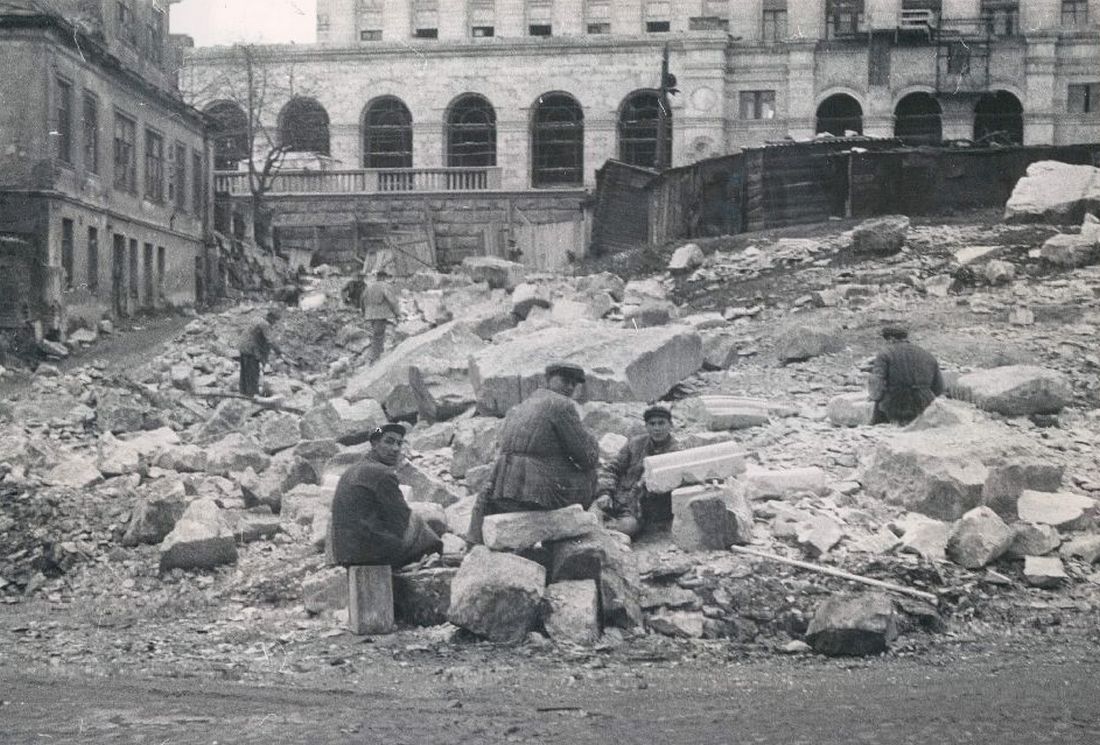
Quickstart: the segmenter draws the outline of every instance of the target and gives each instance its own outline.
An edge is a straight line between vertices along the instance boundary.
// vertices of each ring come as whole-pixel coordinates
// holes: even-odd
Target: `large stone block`
[[[985,416],[966,404],[941,397],[937,397],[929,405],[916,419],[904,428],[905,431],[917,431],[973,424],[980,422]]]
[[[843,349],[844,344],[837,332],[829,329],[819,329],[801,325],[786,330],[776,341],[776,356],[780,363],[787,363],[807,360],[821,355],[839,352]]]
[[[1078,537],[1062,545],[1060,552],[1062,556],[1068,559],[1073,558],[1078,558],[1090,565],[1100,560],[1100,535],[1093,534]]]
[[[1008,550],[1015,537],[1015,531],[1003,522],[999,516],[987,507],[978,507],[966,513],[953,527],[947,543],[947,555],[953,562],[970,569],[978,569],[996,560]]]
[[[676,249],[673,254],[667,266],[668,271],[673,273],[690,271],[703,265],[705,261],[705,255],[700,247],[694,243],[688,243]]]
[[[271,463],[271,457],[263,452],[258,442],[249,436],[238,433],[233,433],[210,445],[207,449],[206,473],[218,475],[225,475],[251,468],[259,474]]]
[[[745,429],[770,423],[769,404],[766,400],[731,396],[706,395],[698,397],[704,408],[707,428],[711,431],[717,431]]]
[[[1028,166],[1025,176],[1018,181],[1005,207],[1005,221],[1011,223],[1029,223],[1068,224],[1080,222],[1086,212],[1094,212],[1100,208],[1100,169],[1085,165],[1072,165],[1057,161],[1039,161]]]
[[[808,493],[820,496],[828,492],[827,477],[823,469],[816,467],[806,467],[778,470],[768,470],[753,466],[747,468],[742,479],[745,485],[745,494],[751,499],[783,499],[797,494]]]
[[[1059,557],[1024,556],[1023,576],[1028,584],[1035,587],[1046,588],[1056,587],[1069,578]]]
[[[1021,416],[1056,413],[1072,402],[1072,390],[1066,378],[1060,372],[1033,365],[1012,365],[972,372],[958,377],[949,389],[950,397],[972,402],[981,409],[1009,416]]]
[[[432,502],[447,507],[461,500],[464,495],[460,489],[436,476],[412,461],[405,460],[397,468],[397,477],[400,483],[411,488],[411,501]]]
[[[1061,537],[1057,529],[1052,526],[1038,523],[1020,522],[1012,525],[1015,534],[1014,538],[1005,555],[1010,558],[1021,558],[1025,556],[1039,556],[1047,554],[1057,549],[1061,544]]]
[[[724,550],[737,541],[737,520],[727,507],[724,496],[720,491],[699,487],[688,487],[672,491],[672,508],[673,514],[672,537],[677,546],[686,552]]]
[[[44,474],[43,479],[47,485],[67,487],[75,489],[85,489],[102,480],[104,476],[98,469],[93,459],[70,454],[51,468]]]
[[[1088,528],[1095,524],[1100,508],[1100,503],[1090,497],[1072,493],[1062,492],[1051,493],[1028,490],[1023,490],[1017,500],[1017,513],[1020,519],[1024,521],[1050,525],[1063,530],[1074,530]]]
[[[104,476],[109,477],[143,472],[146,465],[138,448],[116,438],[108,432],[101,435],[97,443],[97,467]]]
[[[212,499],[199,499],[189,505],[171,532],[165,537],[160,546],[160,571],[165,572],[174,568],[189,569],[205,569],[236,562],[237,558],[236,542],[232,531],[221,516],[219,507]]]
[[[556,360],[563,360],[580,365],[587,370],[586,398],[591,401],[646,401],[658,399],[681,381],[699,370],[702,364],[702,344],[698,334],[684,327],[674,326],[633,330],[612,328],[595,324],[548,328],[534,335],[490,347],[471,356],[470,375],[477,397],[478,412],[487,415],[502,416],[512,407],[532,394],[543,382],[545,365]]]
[[[518,551],[533,546],[537,543],[567,539],[591,533],[599,529],[599,521],[595,514],[587,512],[579,505],[571,505],[557,510],[505,513],[485,517],[483,524],[484,544],[491,549],[501,551]]]
[[[144,426],[146,406],[140,399],[133,395],[123,391],[110,389],[99,389],[97,393],[96,418],[97,425],[100,432],[109,432],[116,435],[127,432],[133,432],[141,430]]]
[[[282,498],[285,493],[302,484],[316,484],[319,478],[312,466],[306,461],[295,456],[289,451],[283,451],[273,458],[268,468],[258,475],[249,467],[239,479],[242,496],[247,506],[265,505],[275,512],[280,512],[282,508]]]
[[[456,478],[463,478],[470,468],[491,464],[495,457],[499,444],[499,433],[502,423],[498,418],[476,417],[458,422],[451,445],[453,454],[451,468],[451,474]]]
[[[462,263],[462,269],[473,281],[487,283],[490,288],[512,290],[525,280],[527,270],[525,265],[490,256],[467,256]]]
[[[416,626],[435,626],[446,622],[451,600],[451,585],[458,572],[458,568],[432,568],[413,571],[397,572],[393,574],[393,593],[396,621]]]
[[[700,484],[712,479],[722,480],[744,473],[746,469],[746,454],[737,443],[730,441],[665,454],[646,457],[644,464],[644,478],[647,489],[653,493],[669,492],[684,485]]]
[[[302,439],[298,417],[288,413],[277,413],[264,419],[261,429],[259,439],[262,449],[269,454],[274,454],[283,450],[296,446]]]
[[[206,472],[207,450],[197,445],[186,444],[168,448],[160,453],[155,463],[159,468],[185,473]]]
[[[570,580],[547,585],[543,601],[543,624],[548,636],[555,641],[562,641],[584,645],[594,644],[599,639],[600,633],[598,614],[598,595],[597,582],[590,580]]]
[[[853,597],[836,597],[826,600],[816,611],[806,633],[806,639],[816,652],[831,656],[862,656],[882,653],[898,635],[896,615],[892,600],[887,596],[876,592]]]
[[[184,513],[187,506],[181,485],[179,492],[161,495],[150,495],[140,500],[133,510],[128,527],[122,541],[124,546],[136,546],[140,544],[158,544],[171,532]]]
[[[1026,490],[1045,492],[1055,492],[1060,487],[1064,468],[1060,465],[1036,459],[1023,459],[1003,463],[991,464],[987,478],[982,490],[982,504],[988,506],[1004,518],[1017,518],[1017,502],[1021,493]]]
[[[469,531],[473,510],[477,500],[477,496],[470,496],[444,508],[449,531],[458,536],[465,538]]]
[[[869,219],[856,226],[852,231],[852,251],[858,255],[880,256],[890,256],[897,253],[904,247],[910,226],[910,221],[908,217],[897,215],[892,215]]]
[[[451,585],[451,602],[447,616],[451,623],[496,642],[520,643],[537,623],[546,582],[546,571],[541,565],[512,554],[493,552],[483,546],[477,546],[466,556]]]
[[[596,580],[599,585],[600,614],[604,624],[629,629],[639,628],[643,623],[641,606],[642,588],[634,552],[626,545],[606,531],[600,531],[585,536],[552,543],[549,574],[551,582],[570,580]]]
[[[829,421],[835,426],[850,427],[870,425],[873,417],[874,403],[868,399],[867,394],[862,392],[840,394],[833,397],[828,403],[826,409],[826,415]]]
[[[434,371],[426,366],[410,365],[409,369],[408,390],[411,392],[419,420],[427,422],[447,421],[474,407],[476,401],[474,392],[468,377],[459,370]],[[406,397],[403,389],[398,386],[386,401],[386,409],[394,416],[404,416],[407,410]]]

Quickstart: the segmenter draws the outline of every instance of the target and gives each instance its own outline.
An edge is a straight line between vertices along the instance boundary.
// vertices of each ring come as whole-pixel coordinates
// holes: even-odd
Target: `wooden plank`
[[[382,634],[392,632],[395,626],[392,580],[392,568],[387,565],[357,565],[348,567],[348,580],[349,602],[348,606],[349,630],[355,635]]]

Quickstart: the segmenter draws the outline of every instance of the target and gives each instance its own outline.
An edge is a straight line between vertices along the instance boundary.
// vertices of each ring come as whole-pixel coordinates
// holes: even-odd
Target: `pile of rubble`
[[[981,239],[1019,235],[1014,228],[954,229],[955,253],[944,259],[942,231],[890,218],[822,239],[782,239],[768,248],[725,255],[689,245],[676,252],[665,276],[627,282],[609,272],[574,278],[529,273],[518,264],[490,258],[469,259],[462,274],[419,273],[405,283],[398,331],[381,361],[368,366],[366,325],[339,302],[340,276],[315,285],[275,331],[288,356],[265,379],[266,399],[235,399],[234,344],[254,307],[196,319],[150,362],[119,377],[99,363],[64,374],[43,364],[25,395],[0,411],[9,420],[0,431],[0,487],[10,508],[0,518],[0,540],[14,548],[0,559],[0,594],[8,603],[32,596],[63,597],[122,562],[141,586],[226,566],[295,568],[289,598],[311,614],[332,614],[348,604],[344,572],[324,566],[323,553],[333,489],[343,471],[367,452],[367,434],[386,419],[412,422],[409,457],[397,473],[412,506],[445,536],[444,566],[413,566],[393,575],[397,618],[417,626],[449,623],[494,641],[520,642],[539,628],[557,642],[581,643],[651,632],[686,638],[770,639],[779,648],[857,654],[883,649],[900,630],[925,626],[937,609],[902,596],[867,595],[818,603],[807,582],[780,575],[775,557],[835,569],[847,575],[937,593],[950,613],[950,577],[992,567],[1010,586],[1046,588],[1099,584],[1100,534],[1097,530],[1096,366],[1085,340],[1096,318],[1096,268],[1025,285],[1010,258],[1051,271],[1065,270],[1039,247],[1007,243],[982,253]],[[631,546],[580,510],[495,516],[485,521],[485,545],[469,551],[465,540],[474,496],[487,480],[502,416],[537,387],[546,362],[573,361],[589,371],[581,420],[600,437],[603,457],[612,457],[625,436],[642,431],[640,411],[651,399],[672,399],[681,451],[650,460],[646,477],[656,490],[673,490],[673,534]],[[919,306],[929,330],[963,310],[988,325],[990,341],[1007,332],[1010,308],[1039,307],[1038,298],[1093,314],[1060,329],[1055,344],[1039,321],[1012,327],[1032,353],[1012,366],[977,357],[974,345],[941,337],[950,393],[905,431],[869,426],[870,408],[861,389],[876,324]],[[699,284],[765,276],[780,266],[801,280],[798,295],[701,312],[674,301]],[[982,284],[939,283],[946,262],[969,267]],[[260,585],[267,577],[214,573],[226,593]],[[853,269],[851,254],[882,256],[871,270]],[[852,590],[847,581],[822,579],[830,588]],[[727,550],[744,545],[769,559]]]

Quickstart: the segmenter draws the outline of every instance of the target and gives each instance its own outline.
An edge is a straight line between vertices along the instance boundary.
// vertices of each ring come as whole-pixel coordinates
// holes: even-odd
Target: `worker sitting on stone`
[[[938,362],[934,356],[920,347],[908,341],[908,331],[900,326],[887,326],[882,331],[882,337],[889,342],[888,347],[877,355],[874,361],[868,387],[870,399],[875,402],[872,424],[877,424],[889,422],[905,425],[916,419],[933,400],[944,392],[944,383]]]
[[[645,530],[657,530],[667,526],[672,517],[670,493],[648,493],[643,480],[644,461],[646,457],[679,450],[677,442],[671,433],[672,423],[671,411],[663,406],[655,405],[646,409],[643,415],[647,434],[632,437],[616,456],[601,469],[597,499],[592,509],[600,514],[605,527],[633,537]]]
[[[572,396],[585,381],[585,371],[577,365],[556,362],[545,369],[546,385],[508,411],[501,430],[500,449],[488,486],[479,496],[471,521],[470,541],[481,543],[481,522],[485,515],[510,512],[559,509],[576,503],[588,508],[594,497],[599,453],[597,440],[583,425]]]
[[[268,360],[270,350],[282,355],[282,350],[274,343],[272,326],[279,321],[281,314],[276,307],[267,311],[264,317],[252,322],[243,335],[239,348],[240,373],[239,378],[239,389],[241,394],[254,397],[260,393],[260,380],[261,368]]]
[[[402,456],[405,429],[401,424],[389,423],[375,430],[370,437],[371,451],[364,460],[348,469],[338,481],[333,502],[328,538],[333,562],[339,565],[388,565],[398,568],[430,554],[442,552],[442,540],[423,519],[409,508],[399,487],[395,470]]]

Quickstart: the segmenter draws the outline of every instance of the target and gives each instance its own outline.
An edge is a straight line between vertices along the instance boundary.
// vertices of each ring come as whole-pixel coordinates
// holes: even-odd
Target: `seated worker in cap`
[[[339,479],[334,496],[328,539],[333,562],[339,565],[388,565],[399,567],[417,560],[429,554],[442,552],[442,540],[421,517],[410,510],[399,487],[395,469],[400,461],[405,432],[401,424],[387,424],[373,431],[370,439],[371,452],[364,460],[348,469]]]
[[[908,341],[908,333],[906,329],[896,326],[887,326],[882,331],[882,336],[889,342],[888,347],[877,355],[874,361],[868,387],[870,399],[875,402],[872,424],[891,422],[903,425],[910,423],[919,416],[935,398],[944,392],[944,383],[938,363],[934,356],[920,347]]]
[[[592,508],[600,513],[605,527],[634,537],[644,529],[656,528],[672,519],[670,493],[651,494],[647,492],[642,476],[646,457],[678,450],[678,444],[671,434],[672,418],[670,410],[663,406],[655,405],[646,409],[643,415],[647,432],[630,439],[613,460],[606,464],[600,473],[598,497]]]
[[[485,515],[519,511],[552,510],[575,504],[588,508],[594,497],[599,453],[597,440],[582,424],[572,395],[585,380],[584,370],[576,365],[558,362],[545,369],[546,385],[507,412],[501,431],[500,448],[488,486],[479,496],[471,521],[469,540],[481,543],[481,521]]]

